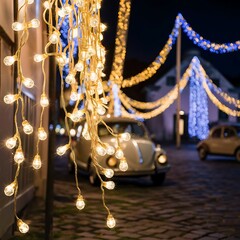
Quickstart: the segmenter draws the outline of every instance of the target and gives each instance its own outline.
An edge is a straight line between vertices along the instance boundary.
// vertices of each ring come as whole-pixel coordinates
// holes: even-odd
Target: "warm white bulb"
[[[90,78],[90,80],[95,82],[96,80],[97,82],[98,76],[95,72],[92,71],[90,74],[89,80]]]
[[[26,233],[29,231],[29,227],[28,224],[27,224],[20,219],[19,219],[17,223],[18,227],[20,232],[25,234]]]
[[[34,0],[28,0],[28,4],[30,4],[34,3]]]
[[[108,99],[105,97],[103,97],[100,99],[103,104],[107,104],[108,103]]]
[[[50,35],[49,40],[52,44],[57,44],[59,40],[59,33],[56,31],[55,31]]]
[[[88,54],[91,56],[95,55],[96,53],[95,49],[91,46],[88,48]]]
[[[22,123],[24,133],[29,135],[30,134],[33,132],[33,128],[27,120],[24,120]]]
[[[28,26],[32,28],[38,28],[40,25],[40,21],[37,19],[33,19],[29,22]]]
[[[69,148],[69,146],[67,143],[66,145],[58,147],[56,151],[59,156],[60,156],[64,155]]]
[[[106,110],[100,103],[97,107],[97,113],[100,115],[104,115],[106,112]]]
[[[96,151],[98,154],[98,155],[103,156],[107,155],[106,154],[106,149],[102,146],[99,144],[98,146],[97,144]]]
[[[66,83],[71,85],[72,84],[76,83],[75,75],[73,73],[69,73],[65,79],[65,81]]]
[[[99,22],[97,17],[91,17],[90,20],[90,26],[93,27],[97,27],[98,26],[98,22]]]
[[[33,168],[37,170],[41,168],[42,164],[40,156],[38,154],[36,155],[35,156],[32,164]]]
[[[83,198],[82,195],[78,195],[77,202],[76,200],[76,205],[77,209],[81,210],[85,207],[85,203]]]
[[[124,155],[123,151],[119,148],[118,148],[115,153],[116,158],[121,159],[125,156]]]
[[[108,27],[104,24],[102,23],[101,22],[100,27],[101,32],[105,31],[107,28]]]
[[[15,182],[13,182],[4,188],[4,192],[6,196],[12,196],[14,194],[16,185]]]
[[[61,55],[56,57],[56,60],[59,66],[63,67],[64,66],[68,63],[68,58],[67,60],[66,54],[62,53]]]
[[[107,218],[107,222],[106,223],[109,228],[114,228],[116,224],[116,220],[114,218],[110,213]]]
[[[14,56],[6,56],[3,61],[6,66],[10,66],[14,64],[13,63],[17,60],[17,58],[14,54]]]
[[[51,4],[47,1],[46,0],[43,4],[44,8],[46,9],[50,9],[51,8]]]
[[[105,181],[107,182],[103,182],[103,186],[109,190],[113,190],[115,187],[115,183],[112,181]]]
[[[128,170],[128,165],[126,161],[126,160],[120,160],[119,169],[124,172]]]
[[[75,0],[75,2],[76,6],[80,8],[84,6],[84,0]]]
[[[69,132],[72,137],[74,137],[76,134],[76,130],[74,129],[70,129],[70,131]]]
[[[49,101],[46,95],[44,94],[42,94],[40,100],[40,105],[43,107],[47,107],[49,105]]]
[[[103,92],[103,87],[101,82],[99,80],[97,87],[97,91],[100,96]]]
[[[104,66],[102,62],[98,62],[97,65],[97,69],[99,70],[103,70],[104,68]]]
[[[39,140],[43,140],[42,141],[47,139],[47,134],[45,130],[43,130],[45,129],[41,127],[39,128],[38,129],[38,136]]]
[[[11,104],[18,99],[18,95],[17,94],[13,95],[15,94],[7,94],[9,95],[5,95],[3,100],[5,100],[3,101],[7,104]]]
[[[17,138],[16,137],[12,137],[8,139],[7,140],[5,144],[8,149],[12,149],[16,146],[17,140]]]
[[[13,24],[12,22],[12,29],[15,31],[20,31],[24,30],[25,26],[23,23],[18,22],[14,22]]]
[[[131,135],[127,132],[121,134],[121,139],[125,141],[129,141],[131,139]]]
[[[14,157],[14,161],[19,164],[23,162],[25,158],[24,159],[24,155],[23,152],[21,148],[18,148],[15,153]]]
[[[113,155],[115,152],[115,148],[113,146],[109,145],[107,145],[106,150],[108,155]]]
[[[77,101],[79,98],[79,96],[77,92],[75,91],[71,91],[70,98],[72,101]]]
[[[78,62],[75,66],[76,71],[80,72],[83,71],[84,67],[84,65],[82,61],[78,61]]]
[[[46,57],[46,55],[44,54],[35,54],[34,56],[34,60],[35,62],[39,62],[43,61]]]
[[[79,122],[82,118],[84,114],[82,110],[74,109],[72,113],[72,114],[69,115],[70,119],[74,122]]]
[[[114,175],[114,171],[111,169],[104,169],[104,175],[108,178],[112,178]]]
[[[34,81],[30,78],[23,78],[23,83],[25,87],[30,88],[34,87]]]

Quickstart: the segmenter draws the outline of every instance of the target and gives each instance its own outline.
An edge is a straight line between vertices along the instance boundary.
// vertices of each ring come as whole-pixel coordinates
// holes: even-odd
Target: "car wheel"
[[[239,163],[240,161],[240,149],[237,149],[236,153],[235,154],[236,159]]]
[[[157,173],[153,175],[151,175],[151,178],[154,185],[160,185],[164,182],[166,175],[165,173]]]
[[[96,169],[93,163],[92,164],[92,160],[89,167],[89,182],[94,186],[99,186],[100,184],[100,180],[96,172]]]
[[[198,150],[198,152],[200,160],[205,160],[207,157],[207,152],[205,148],[204,147],[200,147]]]

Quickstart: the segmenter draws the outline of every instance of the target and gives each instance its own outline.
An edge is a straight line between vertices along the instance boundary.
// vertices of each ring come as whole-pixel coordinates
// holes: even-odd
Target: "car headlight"
[[[157,159],[160,164],[165,164],[167,161],[167,156],[164,154],[160,154],[162,155],[159,155]]]
[[[114,157],[109,157],[107,160],[107,165],[110,167],[116,167],[117,166],[117,162],[118,162],[116,158]]]

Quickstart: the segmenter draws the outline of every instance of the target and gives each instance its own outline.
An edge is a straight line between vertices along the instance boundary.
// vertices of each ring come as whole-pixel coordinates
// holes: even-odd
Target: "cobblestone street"
[[[66,160],[62,157],[56,164],[56,170],[54,212],[54,239],[63,240],[77,239],[82,240],[101,239],[124,240],[139,239],[146,240],[169,239],[178,240],[201,239],[207,240],[226,239],[240,239],[240,206],[239,202],[240,196],[240,164],[230,158],[212,157],[203,162],[199,161],[194,145],[184,146],[178,151],[173,147],[165,147],[172,167],[166,178],[165,183],[161,186],[152,186],[150,178],[132,179],[123,179],[116,182],[116,189],[112,191],[106,191],[106,198],[107,204],[117,221],[116,229],[110,230],[105,226],[106,213],[101,201],[101,192],[99,188],[90,185],[86,176],[80,176],[80,186],[86,202],[86,208],[81,211],[76,210],[74,203],[77,192],[74,185],[73,176],[69,176],[66,169]],[[24,217],[31,220],[29,238],[16,233],[15,239],[44,239],[44,203],[37,199],[27,210]]]

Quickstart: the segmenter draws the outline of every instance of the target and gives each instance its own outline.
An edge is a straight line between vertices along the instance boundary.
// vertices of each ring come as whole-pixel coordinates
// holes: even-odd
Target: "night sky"
[[[234,42],[240,39],[240,19],[239,0],[228,0],[224,1],[212,0],[201,0],[197,1],[193,0],[132,0],[132,6],[131,13],[127,46],[127,53],[124,72],[124,77],[129,77],[139,72],[145,68],[153,61],[165,44],[174,25],[175,19],[178,13],[182,13],[183,16],[194,30],[205,38],[212,42],[219,43]],[[210,53],[201,49],[195,45],[186,37],[185,33],[182,33],[182,59],[187,50],[192,49],[199,49],[201,56],[208,61],[214,66],[237,87],[240,87],[240,51],[235,53],[220,54]],[[106,73],[109,74],[113,55],[118,7],[119,0],[103,0],[102,13],[102,21],[108,25],[108,29],[104,36],[105,38],[103,43],[108,53],[107,56]],[[170,68],[175,65],[176,44],[175,44],[165,63],[158,72],[157,76],[149,80],[150,83],[160,77]]]

